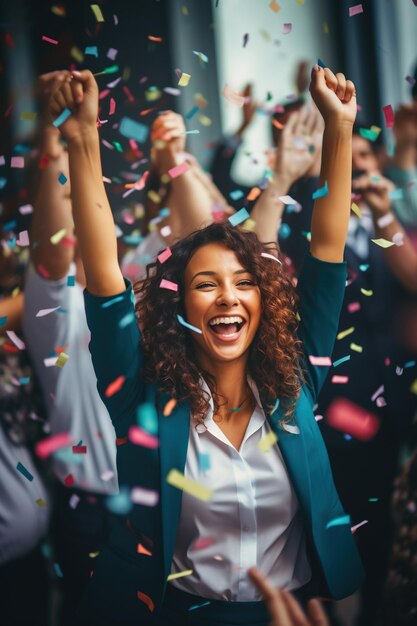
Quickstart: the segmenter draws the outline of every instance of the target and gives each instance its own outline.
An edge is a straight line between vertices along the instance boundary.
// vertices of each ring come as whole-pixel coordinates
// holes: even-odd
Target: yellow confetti
[[[167,577],[167,581],[175,580],[176,579],[191,575],[193,572],[193,570],[191,569],[189,570],[184,570],[186,571],[171,574]]]
[[[178,85],[179,86],[184,87],[188,85],[190,81],[191,77],[191,75],[183,72],[179,80]]]
[[[297,3],[301,5],[304,5],[304,1],[306,0],[297,0]]]
[[[352,202],[351,208],[354,213],[360,218],[362,218],[362,213],[360,209],[357,204],[353,203]]]
[[[98,22],[103,22],[105,21],[100,7],[96,4],[89,5],[92,10],[97,21]]]
[[[200,109],[203,109],[207,107],[208,102],[204,96],[200,93],[196,93],[194,96],[194,100],[196,104]]]
[[[80,49],[76,46],[73,46],[71,49],[70,54],[74,60],[75,60],[79,63],[83,63],[84,61],[84,55]]]
[[[198,117],[199,122],[204,126],[210,126],[212,123],[212,119],[205,115],[201,114]]]
[[[160,90],[156,88],[157,89],[147,89],[144,94],[147,101],[150,102],[157,100],[160,98],[162,94]]]
[[[50,237],[50,241],[53,245],[57,245],[64,237],[66,234],[66,229],[64,228],[65,229],[61,229],[54,234]]]
[[[61,352],[59,355],[57,360],[55,364],[58,367],[63,368],[69,359],[70,357],[65,352]]]
[[[363,349],[363,347],[357,344],[353,343],[350,344],[350,349],[357,352],[362,353]]]
[[[278,439],[276,434],[274,433],[276,432],[271,431],[265,436],[261,438],[257,445],[261,450],[264,454],[269,452],[271,447],[275,444]]]
[[[176,469],[171,469],[166,479],[167,483],[179,489],[184,491],[197,498],[203,501],[209,501],[212,495],[212,490],[203,486],[196,482],[192,480],[187,478]]]
[[[255,221],[251,219],[248,219],[241,225],[241,229],[247,232],[255,231],[254,230],[256,226],[256,222]]]
[[[35,501],[37,505],[41,507],[45,507],[47,506],[47,502],[42,498],[39,498]]]
[[[12,294],[11,292],[12,297],[16,297],[21,291],[20,287],[16,287],[12,292]]]
[[[375,126],[377,125],[372,125],[370,128],[370,129],[373,133],[377,133],[377,135],[379,135],[381,131],[381,127]]]
[[[186,16],[190,15],[189,14],[189,11],[187,6],[185,5],[183,5],[181,10],[183,15]]]
[[[276,13],[279,12],[281,7],[280,6],[276,1],[277,0],[271,0],[270,4],[268,5],[271,10]]]
[[[20,115],[20,119],[26,121],[34,121],[36,118],[37,117],[37,113],[32,111],[25,111],[27,112],[22,112]]]
[[[126,82],[130,79],[131,71],[131,67],[128,66],[124,68],[122,76],[123,81]]]
[[[327,22],[324,22],[323,25],[323,31],[325,34],[329,34],[329,27]]]
[[[412,384],[410,388],[410,391],[415,394],[417,394],[417,379],[415,379]]]
[[[380,239],[371,239],[372,242],[379,246],[383,248],[388,248],[394,245],[396,245],[391,241],[387,240],[383,238],[378,238]]]
[[[337,338],[339,340],[343,339],[344,338],[354,332],[355,328],[356,327],[351,327],[347,329],[338,333]]]
[[[96,558],[99,554],[100,552],[98,551],[96,552],[90,552],[89,555],[90,558]]]
[[[161,198],[154,190],[150,190],[147,195],[150,200],[155,203],[159,203],[161,202]]]
[[[373,290],[367,290],[363,288],[360,289],[360,290],[362,294],[369,297],[373,295]]]
[[[161,182],[164,184],[168,184],[171,180],[170,176],[166,173],[165,173],[161,175]]]

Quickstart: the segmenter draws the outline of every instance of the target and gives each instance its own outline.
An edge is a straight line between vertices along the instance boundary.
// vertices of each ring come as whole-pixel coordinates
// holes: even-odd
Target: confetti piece
[[[181,75],[180,80],[179,78],[178,86],[183,87],[187,86],[189,84],[191,77],[191,75],[183,72]]]
[[[168,575],[167,580],[168,581],[174,580],[180,578],[191,575],[193,572],[192,568],[188,570],[185,570],[181,572],[175,573]]]
[[[351,356],[352,355],[348,355],[346,356],[341,358],[334,362],[333,363],[333,367],[336,367],[345,362],[350,360]]]
[[[117,393],[122,387],[125,381],[125,376],[119,376],[119,377],[115,379],[112,383],[109,384],[105,391],[105,397],[107,398],[111,397]]]
[[[363,288],[360,289],[360,290],[362,294],[368,297],[372,296],[373,294],[373,290],[367,290]]]
[[[67,276],[67,286],[70,287],[74,287],[75,285],[75,277],[74,275],[71,275]]]
[[[60,173],[58,177],[58,182],[59,180],[60,184],[64,185],[67,181],[68,180],[66,176],[62,173]]]
[[[113,115],[115,113],[116,107],[116,101],[113,99],[115,98],[110,98],[109,112],[109,116]]]
[[[50,241],[53,245],[57,245],[63,238],[66,234],[66,230],[65,228],[60,230],[55,233],[50,237]]]
[[[250,217],[249,213],[248,212],[245,208],[241,208],[241,209],[229,217],[228,220],[232,226],[236,226],[240,224]]]
[[[201,61],[205,63],[208,63],[209,59],[208,58],[204,53],[197,51],[193,50],[193,53],[198,56]]]
[[[353,333],[355,329],[355,327],[351,327],[347,329],[338,333],[337,335],[337,339],[340,340]]]
[[[410,387],[410,391],[415,394],[417,394],[417,379],[415,379],[411,385]]]
[[[244,195],[243,191],[239,189],[235,190],[233,190],[233,191],[229,193],[229,195],[232,199],[236,201],[243,197]]]
[[[55,364],[58,367],[63,368],[69,359],[70,357],[65,352],[61,352],[58,357]]]
[[[169,247],[166,248],[166,249],[157,256],[158,261],[162,264],[172,256],[172,253]]]
[[[350,7],[349,8],[349,17],[351,17],[361,13],[363,13],[363,8],[362,4],[360,4]]]
[[[245,33],[243,37],[243,47],[245,48],[248,42],[249,38],[249,34],[247,33]]]
[[[28,231],[26,229],[25,231],[21,231],[19,234],[19,238],[17,239],[16,243],[21,247],[29,246],[30,244]]]
[[[162,37],[160,37],[149,35],[148,38],[148,40],[155,42],[161,42],[163,41]]]
[[[248,201],[252,201],[258,198],[261,193],[261,189],[258,187],[253,187],[249,192],[246,197]]]
[[[96,4],[91,4],[90,7],[92,11],[93,12],[97,22],[103,22],[105,21],[101,10],[100,6]]]
[[[126,327],[130,324],[135,322],[135,313],[132,311],[123,316],[119,321],[118,326],[122,329]]]
[[[106,56],[111,60],[113,60],[114,61],[118,53],[118,50],[113,48],[109,48],[109,49]]]
[[[51,8],[51,12],[56,15],[62,17],[63,17],[67,14],[66,13],[65,7],[58,5],[53,5]]]
[[[170,416],[175,407],[177,403],[177,399],[173,398],[168,401],[163,410],[163,415],[165,416]]]
[[[345,384],[349,382],[349,378],[348,376],[344,376],[334,375],[333,377],[332,375],[331,382],[334,384]]]
[[[11,158],[11,162],[10,164],[11,168],[20,168],[18,169],[24,168],[24,157],[20,156],[14,156]]]
[[[315,356],[309,355],[309,359],[310,363],[314,366],[332,366],[332,362],[329,356]]]
[[[42,41],[43,41],[56,45],[58,44],[58,40],[53,39],[48,37],[48,36],[43,35],[42,37]]]
[[[240,95],[231,89],[231,87],[226,83],[224,86],[222,93],[222,96],[227,100],[233,104],[242,108],[245,103],[246,99],[245,97]]]
[[[57,577],[59,578],[63,578],[64,576],[61,568],[59,564],[60,563],[55,562],[53,565],[54,570]]]
[[[394,112],[392,107],[391,105],[387,105],[383,107],[383,110],[385,118],[386,127],[389,128],[394,126],[395,118]]]
[[[106,507],[113,513],[120,515],[127,515],[131,510],[133,506],[130,497],[130,493],[126,487],[121,487],[119,493],[114,495],[108,496],[106,499]]]
[[[150,612],[153,612],[155,607],[154,603],[150,597],[146,594],[142,592],[138,591],[137,594],[138,599],[142,601],[148,608]]]
[[[8,319],[8,317],[6,316],[2,316],[4,317],[0,317],[0,327],[6,324],[6,323]]]
[[[85,445],[75,445],[77,446],[72,446],[72,453],[75,454],[87,454],[87,446]]]
[[[47,507],[47,502],[42,498],[38,498],[35,502],[38,506],[43,507]]]
[[[105,470],[100,476],[101,479],[106,482],[110,480],[114,477],[114,473],[113,470]]]
[[[351,521],[349,515],[345,515],[334,519],[327,523],[326,528],[327,529],[336,526],[344,525],[346,524],[350,525]]]
[[[24,350],[25,348],[25,343],[18,337],[14,331],[8,330],[7,329],[6,333],[9,338],[19,350]]]
[[[280,196],[279,199],[283,204],[288,205],[294,205],[298,202],[289,195],[283,195],[285,196]]]
[[[128,138],[131,138],[140,143],[143,143],[147,140],[149,132],[149,127],[144,124],[138,122],[128,117],[123,117],[121,121],[119,126],[119,130],[120,134]]]
[[[271,254],[267,253],[261,253],[261,256],[275,261],[282,265],[282,263],[278,258]]]
[[[382,130],[378,127],[374,127],[376,128],[371,128],[369,129],[365,128],[361,128],[359,129],[359,133],[361,136],[369,141],[376,141],[381,131]]]
[[[403,189],[399,188],[395,188],[397,189],[390,190],[388,195],[391,200],[400,200],[404,199],[404,193]]]
[[[378,417],[350,401],[344,398],[337,398],[332,402],[327,411],[326,419],[329,426],[344,433],[346,433],[362,441],[366,441],[373,438],[379,430],[380,425],[380,421]]]
[[[169,236],[171,233],[172,232],[170,227],[168,224],[160,229],[160,233],[162,236],[163,237],[169,237]]]
[[[143,554],[148,556],[152,556],[152,552],[146,549],[143,545],[139,543],[137,546],[137,553],[139,554]]]
[[[37,113],[35,112],[30,111],[26,112],[22,112],[20,115],[20,119],[24,121],[32,121],[36,120],[37,116]]]
[[[164,279],[162,279],[160,283],[159,287],[162,288],[173,291],[177,292],[178,290],[178,284],[168,280]]]
[[[98,58],[98,50],[97,46],[86,46],[84,50],[84,54],[87,55],[96,56],[94,57]]]
[[[360,209],[357,204],[353,203],[352,202],[351,209],[359,218],[362,218],[362,213]]]
[[[34,477],[21,462],[18,462],[16,466],[16,468],[27,480],[32,481],[33,481]]]
[[[275,444],[278,439],[276,434],[274,434],[276,433],[272,431],[260,439],[257,445],[263,453],[267,453],[269,452],[271,447]]]
[[[64,479],[64,484],[68,487],[70,487],[74,485],[75,481],[74,477],[72,474],[68,474]]]
[[[212,495],[212,490],[199,484],[199,483],[187,478],[176,469],[171,469],[166,479],[167,483],[179,489],[184,491],[193,496],[203,501],[209,501]]]
[[[184,162],[168,170],[168,173],[171,179],[173,179],[182,174],[186,172],[190,169],[190,165],[185,161]]]
[[[71,445],[73,442],[71,438],[68,433],[58,433],[42,440],[38,442],[35,446],[35,451],[39,458],[45,459],[56,451],[60,449]]]
[[[279,12],[281,7],[280,6],[276,1],[277,0],[271,0],[270,4],[268,5],[271,10],[276,13]]]
[[[363,347],[357,344],[352,342],[350,345],[350,349],[359,353],[362,353],[363,351]]]
[[[101,306],[104,309],[109,307],[118,302],[124,301],[123,300],[123,296],[118,296],[114,298],[103,303]]]
[[[387,240],[383,238],[378,238],[380,239],[371,239],[372,242],[381,247],[385,249],[395,245],[394,242],[390,241]]]
[[[368,520],[363,520],[362,522],[358,523],[358,524],[351,527],[351,531],[353,535],[354,534],[358,528],[359,529],[362,526],[368,523]]]
[[[134,425],[129,428],[128,435],[129,439],[133,444],[138,445],[152,449],[155,449],[159,447],[159,439],[139,427]]]
[[[57,128],[59,127],[69,118],[72,113],[70,109],[69,108],[65,108],[57,118],[52,122],[53,126]]]
[[[185,327],[191,330],[200,334],[202,334],[202,330],[198,329],[198,328],[186,322],[182,316],[178,314],[177,313],[177,318],[180,324]]]
[[[283,26],[283,34],[289,34],[292,30],[292,23],[284,23]]]
[[[286,422],[281,422],[280,425],[282,429],[291,434],[297,435],[300,434],[300,430],[298,426],[285,423]]]
[[[57,361],[58,357],[52,356],[54,357],[48,357],[43,360],[44,366],[47,367],[55,366]]]
[[[19,207],[19,212],[20,214],[25,215],[32,214],[33,212],[33,206],[29,204],[25,205],[21,205],[23,206]]]
[[[312,195],[312,199],[315,200],[324,197],[328,195],[328,185],[326,180],[325,183],[322,187],[317,189]]]
[[[135,504],[147,506],[156,506],[159,501],[159,493],[156,491],[150,490],[140,487],[133,487],[131,491],[131,501]]]

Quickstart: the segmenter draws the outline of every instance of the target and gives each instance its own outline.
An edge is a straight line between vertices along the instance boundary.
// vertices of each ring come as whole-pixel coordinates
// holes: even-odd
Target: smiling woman
[[[201,422],[207,413],[210,398],[201,387],[202,374],[210,388],[213,398],[215,415],[222,417],[233,408],[239,406],[247,391],[246,379],[248,375],[254,380],[267,409],[272,409],[278,396],[287,402],[289,415],[298,397],[300,382],[298,365],[301,356],[300,345],[296,332],[296,293],[282,265],[262,256],[262,253],[278,253],[276,244],[263,245],[254,234],[242,232],[227,223],[212,225],[187,237],[172,247],[172,255],[164,264],[156,263],[148,266],[148,277],[135,285],[138,317],[141,321],[146,379],[150,382],[158,381],[166,392],[179,400],[189,400],[193,418]],[[202,333],[190,332],[176,321],[178,313]],[[178,285],[177,293],[159,288],[163,278]]]

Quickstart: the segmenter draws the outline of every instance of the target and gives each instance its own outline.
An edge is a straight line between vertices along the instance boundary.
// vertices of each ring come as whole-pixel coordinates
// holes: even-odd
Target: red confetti
[[[138,554],[142,554],[150,556],[152,556],[152,552],[146,549],[143,545],[139,543],[137,547],[137,552]]]
[[[155,109],[155,107],[149,109],[147,109],[140,112],[140,116],[145,116],[154,111]]]
[[[338,430],[348,434],[362,441],[366,441],[376,436],[380,426],[380,421],[378,417],[355,404],[344,398],[337,398],[331,404],[327,411],[326,418],[328,425]]]
[[[76,446],[72,446],[72,452],[75,454],[86,454],[87,452],[87,446],[83,445],[78,446],[78,445]]]
[[[48,37],[44,35],[42,37],[42,41],[45,41],[52,44],[56,45],[58,44],[58,40],[55,40]]]
[[[383,110],[385,118],[386,127],[389,128],[394,126],[395,118],[394,112],[391,105],[387,105],[383,107]]]
[[[41,170],[45,169],[50,159],[49,158],[47,155],[44,155],[40,158],[39,163],[39,169]]]
[[[128,441],[128,437],[123,437],[121,438],[116,438],[116,445],[119,446],[126,444]]]
[[[74,485],[75,480],[72,474],[68,474],[64,479],[64,484],[69,487]]]
[[[35,449],[37,455],[42,459],[46,458],[52,454],[57,450],[64,447],[68,446],[72,444],[72,440],[68,433],[58,433],[58,434],[51,436],[40,441],[36,444]]]
[[[147,606],[150,612],[153,612],[155,607],[154,603],[150,597],[144,593],[139,591],[138,590],[137,595],[138,599],[145,603]]]
[[[14,353],[19,352],[19,350],[16,346],[5,343],[2,347],[7,351],[10,352]]]
[[[157,42],[161,42],[163,41],[162,37],[150,36],[148,36],[148,38],[150,41]]]
[[[122,387],[125,381],[125,376],[122,375],[117,378],[111,383],[108,386],[105,391],[105,397],[107,398],[111,397],[119,391]]]

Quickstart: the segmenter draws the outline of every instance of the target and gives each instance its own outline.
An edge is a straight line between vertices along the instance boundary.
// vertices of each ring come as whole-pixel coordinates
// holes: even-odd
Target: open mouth
[[[231,339],[236,337],[246,322],[241,316],[219,316],[210,320],[209,323],[210,330],[220,338],[226,339],[229,338]]]

